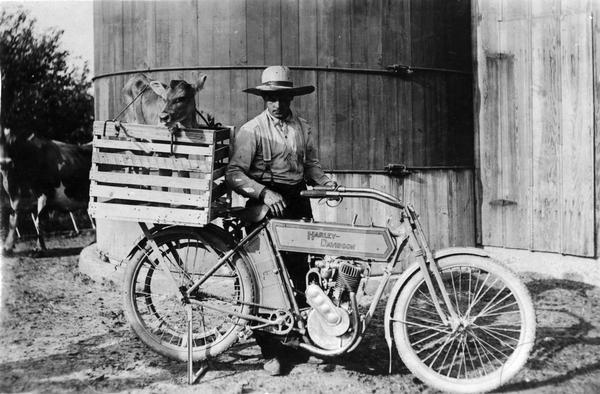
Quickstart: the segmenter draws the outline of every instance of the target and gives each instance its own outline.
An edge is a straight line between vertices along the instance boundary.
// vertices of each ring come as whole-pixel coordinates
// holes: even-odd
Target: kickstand
[[[194,372],[193,365],[193,337],[192,310],[192,306],[189,302],[186,306],[187,320],[188,325],[187,330],[187,336],[188,358],[188,384],[191,385],[195,383],[208,369],[208,364],[206,363],[201,366],[198,371]]]

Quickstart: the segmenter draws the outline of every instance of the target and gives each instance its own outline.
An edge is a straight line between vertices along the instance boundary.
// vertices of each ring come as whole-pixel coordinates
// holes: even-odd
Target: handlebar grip
[[[320,191],[334,191],[337,189],[337,185],[329,185],[325,186],[319,185],[321,186],[313,186],[313,190]]]
[[[312,189],[314,190],[305,190],[300,192],[300,196],[308,198],[322,198],[326,197],[326,191],[328,191],[331,189],[323,190],[318,190]]]

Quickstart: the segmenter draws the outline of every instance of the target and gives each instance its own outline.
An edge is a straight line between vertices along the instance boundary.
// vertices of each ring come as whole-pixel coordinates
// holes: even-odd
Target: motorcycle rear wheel
[[[446,392],[474,393],[492,390],[507,382],[524,366],[534,343],[536,322],[534,307],[527,289],[515,274],[492,259],[470,255],[456,255],[439,259],[438,266],[452,304],[459,316],[459,322],[454,327],[444,324],[437,313],[421,272],[417,272],[406,284],[400,293],[393,309],[392,326],[397,349],[402,360],[409,370],[426,384]]]
[[[156,352],[170,358],[183,361],[187,361],[187,315],[181,296],[180,287],[188,288],[217,262],[227,248],[224,242],[219,242],[207,228],[200,229],[181,227],[172,227],[158,231],[154,236],[163,259],[157,259],[148,243],[135,253],[128,263],[124,279],[124,303],[126,317],[134,331],[142,341]],[[252,302],[254,298],[254,283],[250,273],[241,258],[232,257],[233,262],[227,263],[213,274],[201,287],[196,298],[203,304],[192,303],[193,329],[193,360],[200,361],[221,354],[237,341],[239,332],[245,324],[244,319],[207,308],[212,305],[233,312],[248,314],[251,307],[236,302]]]

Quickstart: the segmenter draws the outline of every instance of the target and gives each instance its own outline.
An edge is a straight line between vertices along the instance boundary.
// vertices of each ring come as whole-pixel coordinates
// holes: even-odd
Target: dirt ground
[[[0,351],[0,392],[140,392],[165,393],[169,392],[236,393],[317,393],[324,392],[364,393],[435,392],[421,383],[406,369],[395,354],[392,374],[388,374],[387,347],[384,341],[380,310],[370,334],[353,354],[320,363],[310,362],[294,366],[285,377],[272,377],[263,372],[258,348],[251,342],[234,348],[210,364],[210,369],[196,386],[188,386],[186,382],[186,364],[169,360],[150,351],[128,328],[122,312],[119,286],[112,283],[98,283],[78,272],[77,265],[81,248],[93,242],[93,233],[75,238],[55,238],[48,241],[49,252],[46,257],[31,256],[32,243],[20,243],[15,256],[2,258],[2,275]],[[538,318],[538,332],[533,354],[526,366],[501,392],[582,393],[600,393],[600,288],[573,281],[549,279],[537,274],[530,274],[525,277],[535,302]]]

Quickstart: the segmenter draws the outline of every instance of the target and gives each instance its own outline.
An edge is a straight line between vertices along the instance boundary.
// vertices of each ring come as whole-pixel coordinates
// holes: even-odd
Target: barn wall
[[[598,26],[596,20],[599,6],[597,1],[514,1],[478,0],[476,23],[478,122],[478,166],[481,182],[478,204],[481,210],[481,242],[485,245],[553,252],[583,256],[597,256],[597,207],[598,201],[595,172],[597,158],[595,133],[598,114],[593,81],[597,80],[598,50],[592,46],[598,41]]]
[[[387,163],[400,163],[412,166],[458,166],[462,169],[420,170],[414,175],[421,182],[412,197],[417,201],[446,201],[446,190],[431,180],[441,177],[452,183],[466,176],[470,184],[450,184],[449,189],[463,187],[473,196],[473,151],[472,74],[470,2],[462,0],[371,0],[367,1],[269,0],[237,0],[191,1],[95,2],[95,72],[99,75],[126,70],[140,70],[164,67],[199,66],[208,77],[204,90],[197,94],[197,107],[214,115],[217,121],[238,127],[264,109],[262,99],[241,92],[245,87],[259,85],[263,65],[280,64],[306,68],[293,70],[295,83],[316,85],[316,93],[295,99],[293,105],[296,111],[311,120],[318,142],[320,155],[324,168],[332,170],[382,170]],[[121,100],[120,89],[131,75],[104,76],[95,80],[96,119],[112,119],[125,104]],[[384,175],[343,174],[344,184],[361,184],[369,177],[400,185],[393,190],[402,193],[406,186],[401,179],[388,178]],[[446,229],[439,239],[458,238],[474,243],[474,226],[457,226]],[[408,76],[358,71],[371,70],[384,71],[390,64],[404,64],[433,70],[417,70]],[[436,221],[458,224],[463,218],[445,216],[458,214],[444,206],[434,209],[429,206]],[[196,78],[193,71],[148,72],[153,77],[160,80]],[[350,69],[346,72],[318,69],[314,67],[340,67]],[[473,218],[473,198],[467,198],[470,214]],[[351,221],[349,214],[338,216],[341,221]]]

